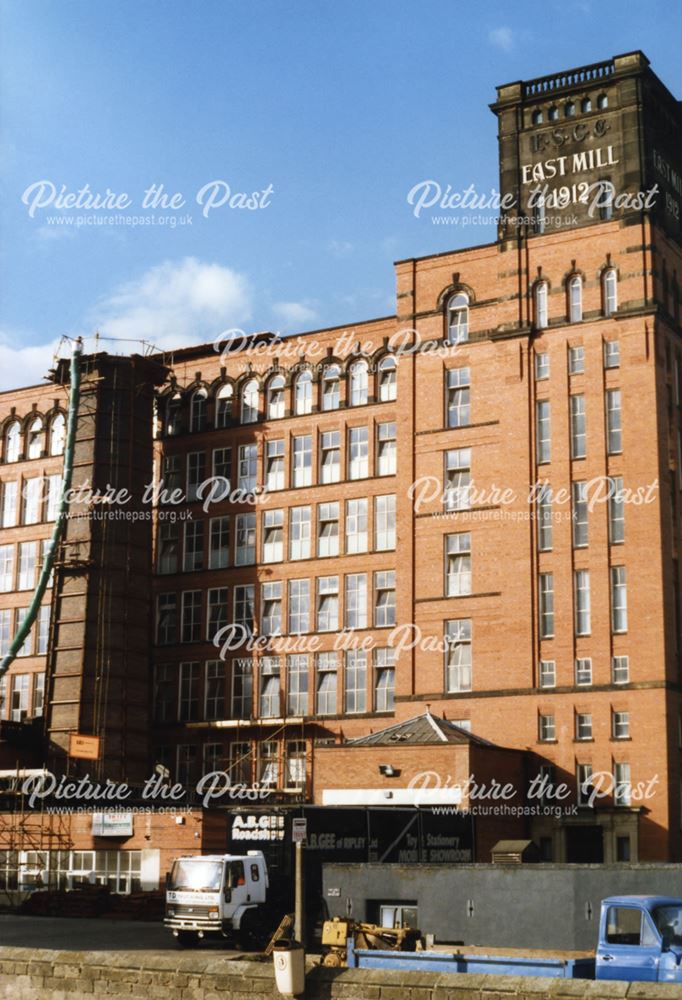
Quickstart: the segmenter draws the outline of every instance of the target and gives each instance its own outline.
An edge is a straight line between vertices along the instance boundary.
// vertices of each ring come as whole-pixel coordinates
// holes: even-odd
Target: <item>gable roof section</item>
[[[395,746],[408,745],[417,746],[450,744],[490,746],[495,744],[476,736],[446,719],[437,718],[428,711],[421,715],[405,721],[394,724],[385,729],[347,741],[345,746]]]

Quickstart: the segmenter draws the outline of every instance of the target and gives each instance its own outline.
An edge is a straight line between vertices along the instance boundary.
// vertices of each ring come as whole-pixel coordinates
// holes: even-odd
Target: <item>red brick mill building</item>
[[[51,589],[31,638],[2,683],[2,766],[66,769],[70,733],[100,737],[98,762],[69,760],[70,773],[141,782],[155,768],[190,786],[205,772],[225,768],[234,781],[266,788],[271,812],[303,804],[386,809],[475,804],[447,790],[473,770],[517,784],[520,804],[533,778],[544,777],[543,804],[559,784],[567,788],[563,815],[480,816],[470,857],[487,862],[496,839],[529,837],[551,861],[682,860],[682,637],[678,551],[680,546],[682,351],[679,289],[682,278],[682,117],[679,105],[636,51],[596,65],[500,87],[492,109],[498,119],[501,192],[514,197],[493,243],[396,263],[396,315],[282,339],[268,333],[146,357],[83,356],[73,484],[126,487],[139,520],[98,516],[117,507],[80,496],[65,527]],[[68,399],[68,364],[60,361],[49,384],[0,394],[2,521],[0,533],[0,649],[4,652],[30,598],[54,511]],[[41,850],[61,850],[60,871],[114,864],[124,888],[145,865],[150,885],[167,864],[171,826],[198,849],[219,849],[233,814],[213,825],[196,820],[132,818],[132,830],[104,840],[86,820],[62,820],[58,842],[32,817]],[[25,844],[15,811],[5,813],[0,854],[7,882]],[[113,852],[114,860],[78,858],[78,851]],[[166,492],[144,495],[152,478]]]

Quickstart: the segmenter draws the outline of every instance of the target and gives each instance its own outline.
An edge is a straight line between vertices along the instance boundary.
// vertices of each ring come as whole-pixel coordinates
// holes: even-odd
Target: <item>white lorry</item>
[[[164,925],[170,929],[182,948],[196,944],[200,938],[215,937],[237,939],[242,948],[256,947],[277,924],[266,901],[269,886],[266,862],[262,851],[250,851],[244,855],[230,855],[185,856],[176,859],[166,881],[166,911]]]

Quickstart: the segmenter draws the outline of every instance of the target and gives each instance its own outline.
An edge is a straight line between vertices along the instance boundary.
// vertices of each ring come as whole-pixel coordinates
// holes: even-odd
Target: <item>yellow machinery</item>
[[[349,937],[353,938],[355,948],[362,949],[407,951],[422,950],[422,938],[419,930],[407,927],[401,928],[389,928],[337,917],[323,923],[322,944],[324,952],[322,965],[337,967],[345,965],[347,958],[347,941]]]

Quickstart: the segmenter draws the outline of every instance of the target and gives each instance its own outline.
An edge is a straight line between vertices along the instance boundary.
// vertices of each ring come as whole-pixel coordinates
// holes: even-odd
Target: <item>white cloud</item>
[[[317,313],[311,306],[303,302],[281,302],[273,304],[273,312],[277,317],[280,322],[286,326],[299,326],[307,324],[313,321],[317,318]]]
[[[53,365],[54,355],[59,343],[58,339],[42,345],[24,346],[12,346],[23,342],[27,339],[25,333],[16,331],[11,332],[0,332],[0,391],[42,383],[46,374]]]
[[[490,31],[488,37],[489,42],[494,46],[505,52],[509,52],[515,47],[515,39],[514,34],[511,28],[505,26],[501,26]]]
[[[354,245],[348,241],[331,240],[328,245],[328,250],[334,257],[341,258],[347,257],[351,255],[354,249]]]
[[[147,340],[164,350],[210,341],[226,328],[238,327],[251,318],[251,291],[247,279],[230,268],[220,264],[203,262],[192,256],[178,261],[166,261],[149,269],[138,278],[123,284],[99,301],[89,314],[89,325],[107,336],[131,340]]]

